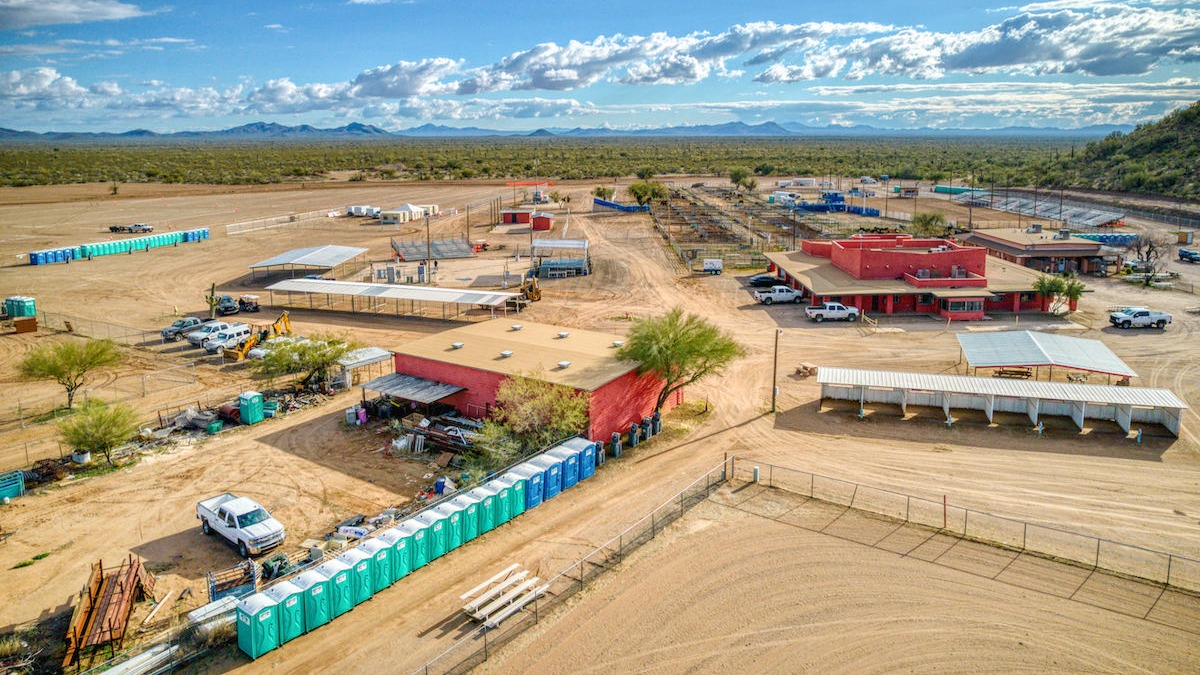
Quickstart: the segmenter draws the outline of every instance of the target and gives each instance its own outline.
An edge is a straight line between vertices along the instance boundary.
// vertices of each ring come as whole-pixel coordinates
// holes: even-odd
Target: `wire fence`
[[[818,500],[933,528],[944,533],[1050,559],[1070,562],[1193,592],[1200,592],[1200,560],[1185,556],[989,513],[893,491],[738,457],[730,457],[730,481],[753,482],[757,471],[759,482]]]
[[[286,227],[290,225],[296,225],[305,221],[330,218],[331,211],[326,209],[306,212],[286,214],[227,224],[225,225],[226,235],[234,235],[263,230]]]
[[[167,344],[171,340],[164,339],[160,331],[156,330],[149,331],[60,313],[43,312],[40,327],[45,329],[71,333],[98,339],[107,339],[117,343],[129,346],[146,347]]]
[[[705,499],[727,480],[727,463],[722,464],[708,471],[661,505],[614,537],[567,567],[549,580],[546,593],[528,605],[520,612],[495,628],[480,627],[414,672],[421,675],[468,672],[488,659],[492,651],[513,640],[527,629],[538,624],[548,611],[560,605],[595,579],[621,562],[634,550],[651,541],[666,527]]]

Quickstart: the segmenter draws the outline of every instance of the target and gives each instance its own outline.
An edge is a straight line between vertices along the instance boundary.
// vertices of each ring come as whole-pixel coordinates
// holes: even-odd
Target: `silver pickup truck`
[[[1133,327],[1154,327],[1160,329],[1164,329],[1166,325],[1172,323],[1172,318],[1170,314],[1141,307],[1130,307],[1110,313],[1110,323],[1117,327],[1125,329]]]
[[[201,520],[203,532],[207,535],[219,534],[235,546],[242,558],[260,554],[282,543],[286,535],[283,525],[269,514],[266,509],[251,499],[244,497],[237,497],[231,493],[225,493],[197,503],[197,518]]]

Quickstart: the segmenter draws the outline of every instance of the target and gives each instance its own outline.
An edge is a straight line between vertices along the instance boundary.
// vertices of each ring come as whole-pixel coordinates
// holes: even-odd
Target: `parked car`
[[[760,274],[752,276],[747,279],[747,284],[751,287],[770,287],[780,284],[780,278],[770,274]]]
[[[237,314],[240,310],[238,302],[230,295],[224,295],[219,297],[219,303],[217,307],[218,313],[223,316]]]
[[[205,341],[220,331],[228,329],[231,324],[221,321],[212,321],[188,333],[186,336],[190,344],[197,347],[202,346]]]
[[[753,296],[758,302],[768,305],[787,302],[796,303],[802,302],[803,298],[802,292],[787,286],[782,285],[778,285],[764,291],[754,291]]]
[[[1181,248],[1178,252],[1179,260],[1182,261],[1192,263],[1200,263],[1200,251]]]
[[[164,340],[180,341],[189,333],[215,320],[195,317],[184,317],[173,322],[171,326],[166,327],[161,330],[161,335]]]
[[[202,345],[208,353],[214,354],[227,347],[232,348],[236,347],[243,342],[249,339],[253,331],[249,325],[242,323],[234,323],[224,330],[220,331],[203,341]]]
[[[1131,307],[1110,313],[1110,324],[1125,329],[1133,327],[1148,327],[1152,326],[1159,329],[1164,329],[1166,325],[1172,323],[1172,316],[1168,313],[1150,310],[1142,307]]]
[[[207,535],[219,534],[235,546],[242,558],[260,554],[282,543],[286,536],[284,526],[271,516],[267,510],[250,498],[236,496],[231,493],[226,493],[197,503],[197,518],[201,520],[202,531]]]
[[[840,303],[826,302],[821,305],[805,307],[805,312],[808,317],[814,321],[819,323],[825,320],[843,320],[850,321],[857,320],[861,314],[856,307],[848,307]]]
[[[109,232],[147,233],[151,233],[154,229],[152,226],[146,223],[135,223],[133,224],[109,226]]]

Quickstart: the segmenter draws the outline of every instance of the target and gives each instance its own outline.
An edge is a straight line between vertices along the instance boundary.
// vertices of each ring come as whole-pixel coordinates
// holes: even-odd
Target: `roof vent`
[[[612,342],[612,346],[615,347],[620,347],[624,345],[624,340],[615,340],[613,341]]]
[[[523,324],[514,324],[510,327],[512,331],[519,331],[523,329]]]
[[[570,333],[567,331],[562,331],[557,333],[558,338],[562,339],[568,337]]]
[[[561,361],[557,363],[558,368],[563,369],[567,368],[571,365],[572,361]]]
[[[455,342],[451,344],[451,348],[454,349],[460,349],[464,346],[464,342]]]
[[[505,350],[500,352],[500,358],[507,358],[512,356],[513,352],[510,350]]]

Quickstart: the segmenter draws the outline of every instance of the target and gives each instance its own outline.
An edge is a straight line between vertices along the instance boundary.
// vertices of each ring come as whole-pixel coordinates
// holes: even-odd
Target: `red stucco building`
[[[507,224],[530,224],[535,211],[524,209],[507,209],[501,211],[501,222]]]
[[[918,239],[904,234],[860,235],[844,240],[804,240],[800,251],[767,254],[769,269],[794,288],[802,289],[812,303],[833,301],[856,307],[867,314],[928,313],[956,320],[982,319],[987,312],[1039,311],[1042,305],[1032,288],[1040,274],[1021,266],[989,256],[985,248],[963,245],[948,239]]]
[[[592,440],[607,441],[612,432],[627,431],[630,424],[652,414],[662,382],[658,377],[638,374],[634,362],[617,359],[614,354],[623,338],[616,335],[543,324],[497,319],[463,326],[402,345],[395,349],[395,372],[464,388],[440,401],[471,417],[485,418],[494,405],[498,388],[504,380],[514,375],[531,376],[575,389],[587,396],[590,425],[586,435]],[[664,412],[682,401],[682,390],[671,396],[664,408]]]

